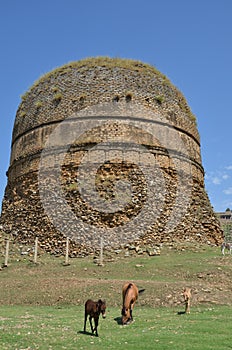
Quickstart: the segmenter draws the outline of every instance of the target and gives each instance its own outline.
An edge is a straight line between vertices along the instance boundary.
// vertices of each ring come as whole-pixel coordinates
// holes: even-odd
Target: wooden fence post
[[[34,257],[34,263],[37,264],[37,260],[38,250],[38,237],[35,238],[35,242]]]
[[[6,243],[5,258],[4,267],[7,267],[8,265],[9,251],[9,238],[8,240],[7,238]]]
[[[69,237],[67,237],[66,240],[66,248],[65,261],[65,265],[69,265]]]
[[[103,245],[104,241],[103,243],[103,237],[101,237],[100,242],[100,255],[99,262],[99,266],[104,266],[103,261]]]

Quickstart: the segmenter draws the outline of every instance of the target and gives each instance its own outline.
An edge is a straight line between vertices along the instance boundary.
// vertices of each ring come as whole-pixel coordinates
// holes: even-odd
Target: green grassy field
[[[48,306],[15,306],[11,307],[1,306],[0,314],[1,350],[16,349],[79,349],[128,349],[149,349],[166,350],[170,349],[181,350],[187,349],[202,350],[223,350],[232,348],[231,339],[232,307],[219,306],[209,307],[193,308],[190,315],[178,315],[178,308],[159,308],[137,307],[134,311],[135,322],[128,326],[122,326],[117,323],[120,316],[120,309],[113,307],[108,309],[107,318],[99,321],[99,338],[93,336],[89,333],[83,334],[83,308],[79,306],[54,307]],[[90,330],[88,323],[86,331]]]
[[[93,263],[93,257],[70,260],[70,266],[63,266],[63,258],[55,258],[45,254],[40,256],[38,265],[33,264],[28,257],[11,256],[8,267],[0,271],[0,350],[53,349],[158,349],[171,350],[198,349],[223,350],[232,348],[231,338],[232,308],[231,302],[232,298],[232,256],[221,257],[219,248],[195,246],[190,245],[176,249],[163,248],[159,257],[137,256],[128,258],[116,256],[113,262],[106,262],[102,268]],[[134,323],[122,327],[119,323],[121,308],[121,285],[128,280],[133,281],[141,288],[145,288],[145,292],[139,297],[134,310]],[[89,333],[83,334],[84,301],[89,298],[96,300],[101,297],[105,299],[107,304],[107,319],[100,319],[98,338]],[[181,314],[184,308],[181,292],[184,286],[192,287],[191,315]],[[88,323],[86,330],[90,330]]]

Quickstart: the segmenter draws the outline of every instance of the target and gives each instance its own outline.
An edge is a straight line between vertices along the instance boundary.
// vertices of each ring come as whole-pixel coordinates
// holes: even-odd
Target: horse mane
[[[132,283],[128,283],[130,284],[128,285],[126,290],[125,293],[125,297],[128,291],[132,286]]]

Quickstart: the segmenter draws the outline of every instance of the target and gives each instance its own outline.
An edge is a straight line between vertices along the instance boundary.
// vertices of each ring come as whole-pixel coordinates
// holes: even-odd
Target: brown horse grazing
[[[138,290],[137,286],[133,283],[127,282],[129,283],[124,284],[122,291],[123,301],[122,312],[121,310],[122,318],[122,324],[125,325],[130,323],[133,321],[132,312],[133,308],[135,303],[138,298],[138,295],[144,291],[144,289],[140,290]]]
[[[98,336],[97,327],[98,327],[99,317],[101,313],[103,318],[107,317],[106,316],[106,303],[100,299],[96,302],[93,301],[89,299],[89,300],[86,301],[85,305],[85,309],[84,328],[84,332],[86,332],[86,323],[88,315],[89,315],[89,320],[91,328],[93,334],[95,330],[95,335]],[[94,329],[92,323],[92,318],[94,318],[94,322],[95,326]]]

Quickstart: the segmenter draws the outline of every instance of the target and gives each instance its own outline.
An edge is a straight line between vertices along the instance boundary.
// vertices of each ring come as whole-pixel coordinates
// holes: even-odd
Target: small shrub
[[[132,100],[133,94],[130,92],[129,91],[126,95],[126,102],[130,102]]]
[[[26,116],[26,112],[25,111],[21,111],[19,114],[20,117],[25,117]]]
[[[36,101],[35,103],[35,107],[38,109],[42,107],[43,103],[42,101]]]
[[[158,104],[162,104],[164,101],[164,96],[160,95],[157,95],[155,98],[155,99]]]
[[[52,89],[53,92],[56,93],[60,90],[59,89],[57,86],[53,86]]]
[[[70,183],[72,184],[69,184],[66,186],[66,190],[69,191],[77,191],[78,189],[78,184],[76,183]]]
[[[62,98],[62,94],[60,93],[56,93],[54,96],[53,100],[56,102],[60,102]]]

